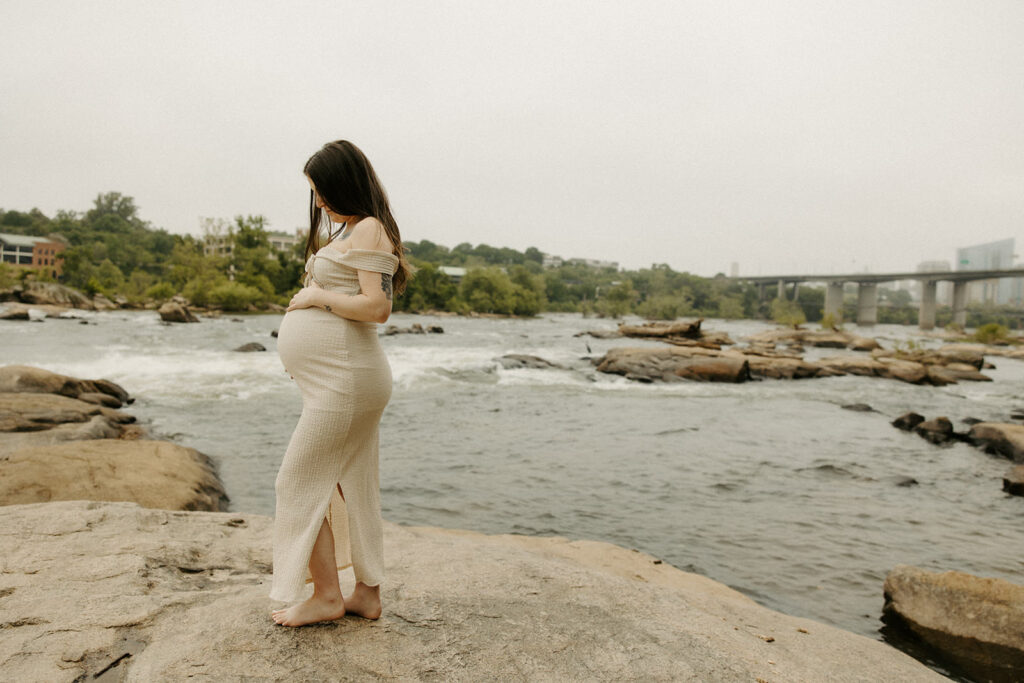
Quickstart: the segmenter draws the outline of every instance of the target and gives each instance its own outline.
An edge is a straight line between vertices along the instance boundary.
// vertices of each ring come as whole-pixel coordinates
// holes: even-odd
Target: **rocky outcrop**
[[[924,416],[914,412],[909,412],[896,418],[891,424],[899,429],[906,431],[913,431],[917,426],[925,421]]]
[[[176,509],[225,510],[228,499],[209,459],[201,453],[168,442],[140,441],[144,431],[135,425],[135,416],[114,409],[130,399],[120,386],[105,380],[82,380],[27,366],[5,366],[0,373],[0,429],[0,505],[73,499],[132,501],[148,506]]]
[[[28,281],[23,284],[19,292],[16,288],[16,295],[19,301],[26,304],[38,305],[42,304],[87,309],[95,309],[95,304],[88,296],[76,289],[52,282]]]
[[[1024,426],[1020,425],[989,422],[981,422],[973,425],[967,435],[967,440],[991,454],[999,454],[1019,463],[1024,463]]]
[[[887,620],[907,628],[935,649],[939,656],[947,657],[981,680],[1011,681],[1024,679],[1024,586],[993,578],[982,578],[955,571],[937,573],[901,564],[889,572],[884,585],[885,605],[883,609]]]
[[[927,366],[952,366],[962,371],[968,372],[981,370],[984,365],[984,354],[968,349],[944,347],[939,349],[891,350],[879,349],[872,351],[872,357],[880,360],[893,359],[912,362]]]
[[[81,380],[32,366],[18,365],[0,366],[0,392],[13,393],[49,393],[78,399],[84,394],[104,394],[117,400],[120,405],[133,402],[128,392],[115,383],[108,380]]]
[[[737,383],[747,381],[751,378],[750,364],[745,359],[725,356],[707,349],[670,346],[659,348],[618,348],[609,350],[604,356],[596,361],[597,371],[620,375],[639,381],[677,381],[685,379],[703,381]]]
[[[1004,476],[1003,481],[1003,490],[1012,495],[1024,496],[1024,465],[1018,465],[1010,468]]]
[[[930,374],[929,367],[915,362],[892,358],[877,358],[849,355],[822,358],[816,361],[807,361],[792,352],[781,352],[763,347],[720,350],[709,348],[674,346],[671,351],[665,347],[625,348],[613,348],[595,362],[599,371],[618,374],[643,381],[672,381],[680,378],[716,381],[743,381],[748,378],[742,369],[742,364],[746,364],[750,377],[778,379],[800,379],[830,377],[850,374],[891,379],[917,384],[941,384],[954,383],[959,379],[971,379],[975,371],[961,375],[945,374],[941,376]],[[677,372],[674,369],[693,365],[698,370]],[[703,368],[732,368],[731,372],[708,371]],[[714,358],[730,362],[716,365],[709,361]],[[733,379],[711,379],[710,375],[716,375]]]
[[[503,356],[495,359],[505,369],[563,369],[565,367],[536,356],[521,354],[507,354]]]
[[[0,504],[6,505],[64,500],[131,501],[146,507],[176,510],[227,510],[228,498],[208,458],[193,449],[162,441],[101,439],[19,449],[0,462]]]
[[[254,676],[264,680],[672,680],[752,683],[756,681],[908,682],[943,681],[942,677],[886,644],[815,622],[772,612],[720,583],[675,569],[645,554],[602,543],[385,525],[387,581],[383,585],[384,615],[376,622],[350,618],[298,630],[276,626],[270,618],[271,518],[257,515],[149,510],[131,504],[76,502],[0,507],[0,550],[4,571],[0,576],[0,661],[6,680],[93,681],[102,671],[112,680],[171,681],[191,679],[234,680]],[[341,574],[346,592],[352,587],[351,573]]]
[[[951,421],[946,417],[939,417],[919,423],[912,430],[926,440],[936,445],[947,443],[954,440],[956,437]]]
[[[256,342],[249,342],[238,347],[233,350],[236,352],[263,352],[267,350],[263,345]]]
[[[444,333],[443,327],[436,325],[429,325],[426,329],[420,323],[415,323],[407,328],[401,328],[395,325],[388,325],[383,331],[382,335],[389,336],[399,334],[416,334],[439,333]]]
[[[811,346],[827,348],[844,348],[861,351],[870,351],[881,348],[880,344],[874,339],[836,330],[773,329],[750,336],[747,340],[752,347],[773,347],[780,344],[791,346]]]
[[[198,318],[190,312],[189,308],[185,304],[175,301],[169,301],[161,305],[157,312],[161,319],[166,322],[195,323],[199,322]]]

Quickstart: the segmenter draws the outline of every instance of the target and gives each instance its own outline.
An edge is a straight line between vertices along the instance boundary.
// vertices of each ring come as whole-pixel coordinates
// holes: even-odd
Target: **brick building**
[[[37,270],[47,270],[53,278],[62,274],[60,254],[67,246],[61,242],[52,240],[48,238],[0,233],[0,261],[18,268],[31,268]]]

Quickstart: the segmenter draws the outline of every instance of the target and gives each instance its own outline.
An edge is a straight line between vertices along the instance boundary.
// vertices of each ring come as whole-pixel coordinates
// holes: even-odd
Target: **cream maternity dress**
[[[270,598],[291,603],[305,598],[304,584],[311,580],[308,564],[313,545],[325,518],[333,533],[337,568],[352,566],[357,580],[371,586],[380,584],[384,577],[378,465],[378,423],[391,394],[391,370],[379,342],[376,323],[347,320],[320,308],[302,308],[287,312],[279,328],[278,351],[285,368],[294,378],[302,395],[302,411],[275,482],[276,508],[273,536],[273,577]],[[399,258],[388,252],[354,248],[344,252],[330,245],[322,248],[306,262],[306,285],[311,280],[325,289],[350,294],[361,293],[357,270],[395,274]]]

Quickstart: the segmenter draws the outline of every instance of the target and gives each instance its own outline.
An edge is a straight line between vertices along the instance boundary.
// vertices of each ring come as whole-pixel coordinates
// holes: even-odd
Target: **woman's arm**
[[[391,282],[392,275],[370,271],[357,270],[362,293],[355,295],[351,295],[325,290],[316,285],[303,288],[293,297],[287,309],[289,311],[300,308],[317,307],[349,320],[383,323],[387,321],[392,309]]]
[[[299,308],[318,307],[348,320],[384,323],[389,318],[392,308],[392,275],[373,271],[357,270],[361,292],[355,295],[351,295],[325,290],[315,284],[303,288],[293,297],[287,309],[289,311]],[[372,249],[390,252],[390,244],[383,235],[383,228],[375,219],[367,218],[360,222],[355,228],[351,237],[353,249]]]

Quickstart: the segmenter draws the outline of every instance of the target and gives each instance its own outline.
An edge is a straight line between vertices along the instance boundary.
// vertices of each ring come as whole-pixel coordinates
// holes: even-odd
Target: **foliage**
[[[216,285],[213,289],[209,291],[208,298],[211,303],[227,311],[242,311],[259,302],[264,300],[265,294],[255,287],[250,286],[237,282],[223,282]]]
[[[975,332],[971,337],[974,341],[985,344],[1006,344],[1010,342],[1009,328],[997,323],[988,323],[977,328]]]
[[[771,318],[777,323],[797,328],[807,320],[803,310],[798,303],[790,300],[780,298],[776,298],[771,305]]]

